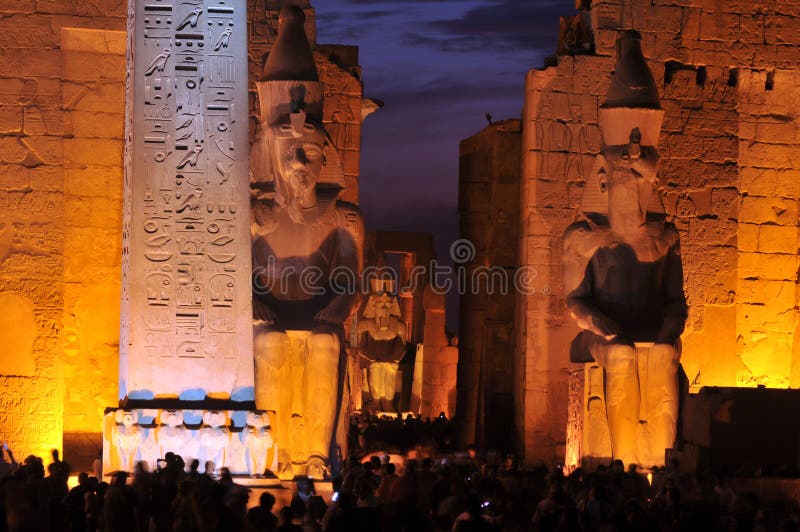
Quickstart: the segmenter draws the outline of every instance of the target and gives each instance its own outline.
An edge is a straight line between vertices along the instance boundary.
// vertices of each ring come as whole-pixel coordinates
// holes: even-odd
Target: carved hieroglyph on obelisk
[[[252,313],[250,283],[251,259],[249,227],[247,55],[247,27],[244,3],[227,0],[132,0],[129,5],[124,217],[122,324],[120,344],[120,397],[146,399],[162,396],[178,396],[184,399],[201,399],[208,396],[246,400],[253,399]]]

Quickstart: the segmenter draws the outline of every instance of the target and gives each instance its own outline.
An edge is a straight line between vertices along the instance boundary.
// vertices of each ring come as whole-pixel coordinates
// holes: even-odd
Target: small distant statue
[[[192,434],[184,425],[184,415],[182,410],[161,410],[159,417],[160,424],[156,430],[156,440],[160,457],[165,456],[167,452],[171,452],[185,456],[185,448],[192,438]]]
[[[376,407],[383,411],[395,411],[394,403],[399,363],[405,354],[407,330],[406,324],[400,319],[401,313],[397,298],[387,291],[388,285],[382,284],[370,295],[357,328],[360,352],[368,362],[367,370],[369,393]]]
[[[655,82],[641,51],[641,38],[636,31],[626,31],[617,41],[617,65],[607,99],[599,111],[603,145],[583,195],[581,209],[582,220],[575,223],[565,232],[563,247],[564,280],[570,314],[584,331],[573,341],[571,356],[574,362],[595,360],[604,369],[606,410],[613,457],[627,464],[664,465],[664,449],[673,447],[675,441],[679,399],[677,375],[679,358],[678,343],[687,315],[678,233],[673,225],[665,221],[665,213],[656,192],[659,157],[657,146],[663,114]]]
[[[289,479],[302,472],[315,479],[327,476],[343,381],[339,369],[342,358],[343,325],[357,300],[355,286],[335,291],[332,284],[360,278],[363,241],[363,222],[357,206],[338,200],[344,185],[344,174],[336,147],[322,124],[323,89],[304,29],[304,13],[297,7],[281,9],[278,37],[257,86],[261,110],[258,134],[251,153],[251,206],[253,254],[255,393],[256,408],[271,412],[273,436],[279,444],[279,477]]]
[[[251,476],[258,477],[262,476],[267,468],[267,458],[269,450],[273,447],[274,442],[269,428],[270,422],[269,415],[265,412],[248,412],[246,419],[247,425],[245,432],[245,440],[244,442],[250,458],[250,467],[249,472]]]
[[[113,433],[113,440],[116,447],[118,456],[120,469],[124,471],[132,472],[136,461],[137,453],[144,440],[144,432],[138,423],[138,416],[136,411],[126,410],[117,410],[115,417],[116,423]]]
[[[226,452],[231,438],[231,434],[227,424],[227,417],[225,412],[221,411],[205,411],[203,415],[203,425],[198,434],[198,439],[201,447],[205,449],[206,460],[211,461],[219,467],[225,467],[226,463]]]

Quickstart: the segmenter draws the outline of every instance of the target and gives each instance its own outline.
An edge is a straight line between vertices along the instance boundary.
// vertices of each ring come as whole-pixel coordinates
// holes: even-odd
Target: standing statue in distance
[[[656,190],[659,159],[657,147],[663,115],[655,82],[641,51],[641,37],[636,31],[627,31],[618,39],[616,70],[605,102],[600,108],[600,123],[603,145],[583,195],[581,209],[582,219],[568,228],[563,241],[564,282],[569,312],[584,331],[572,342],[572,361],[594,360],[604,369],[606,409],[613,457],[628,464],[663,465],[665,449],[674,446],[679,400],[677,373],[679,358],[678,344],[687,316],[678,233],[673,224],[665,222],[665,214]]]
[[[396,390],[399,363],[405,354],[407,330],[406,324],[400,320],[401,312],[397,298],[390,293],[391,288],[385,283],[373,279],[373,291],[367,302],[357,327],[360,354],[368,361],[367,378],[370,396],[375,407],[385,412],[395,410],[394,401]]]
[[[278,475],[286,479],[301,473],[318,479],[327,476],[342,387],[340,368],[343,352],[343,324],[354,308],[361,269],[364,230],[358,207],[338,200],[345,183],[339,154],[322,124],[323,88],[304,29],[304,13],[295,6],[281,9],[278,36],[257,85],[260,106],[259,129],[251,154],[251,230],[253,245],[255,400],[257,409],[271,412],[273,436],[278,446]]]

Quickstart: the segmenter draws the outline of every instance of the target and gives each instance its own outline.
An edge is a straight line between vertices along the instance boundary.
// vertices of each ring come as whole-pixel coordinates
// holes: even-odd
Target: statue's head
[[[247,425],[251,426],[255,428],[261,428],[266,427],[270,425],[270,421],[269,416],[266,412],[258,411],[251,411],[247,413],[246,418]]]
[[[617,63],[607,97],[600,110],[600,125],[603,143],[601,153],[597,158],[584,192],[581,209],[585,213],[606,215],[613,228],[626,232],[645,226],[648,212],[663,212],[657,190],[659,158],[657,147],[663,115],[655,81],[641,51],[641,37],[636,31],[625,31],[619,38],[617,44]]]
[[[629,135],[629,143],[624,145],[605,146],[602,153],[596,159],[591,178],[587,186],[601,208],[606,207],[604,211],[593,209],[607,215],[611,226],[622,231],[633,230],[644,226],[648,212],[654,211],[653,204],[660,202],[657,192],[659,155],[655,146],[641,146],[641,134],[639,128],[633,128]],[[584,202],[584,211],[586,211],[587,202]]]
[[[127,427],[132,426],[136,424],[138,420],[138,416],[136,411],[128,410],[118,410],[116,414],[117,422]]]
[[[311,46],[306,36],[303,10],[292,6],[281,9],[279,29],[275,44],[266,57],[261,75],[256,84],[260,103],[259,138],[267,142],[257,141],[252,152],[251,171],[251,188],[259,192],[273,193],[278,205],[286,208],[294,222],[313,222],[317,214],[317,197],[322,189],[326,198],[336,196],[345,185],[344,175],[340,157],[330,137],[323,126],[324,84],[320,81]]]
[[[328,136],[323,127],[307,119],[306,113],[301,110],[290,115],[288,123],[271,126],[268,131],[269,142],[276,183],[276,191],[290,207],[296,203],[299,208],[310,208],[316,205],[315,189],[321,175],[327,164],[327,154],[331,148]]]
[[[401,313],[396,297],[386,292],[375,294],[370,296],[363,314],[364,318],[375,320],[380,330],[389,330],[391,323],[391,317],[400,317]]]
[[[161,412],[160,417],[159,418],[162,424],[169,427],[177,427],[183,423],[183,412],[179,410],[165,410]]]
[[[208,410],[203,413],[203,424],[207,426],[216,428],[225,426],[227,423],[227,417],[224,411]]]

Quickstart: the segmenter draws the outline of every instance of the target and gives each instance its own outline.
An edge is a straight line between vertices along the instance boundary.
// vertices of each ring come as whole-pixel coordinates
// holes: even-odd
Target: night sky
[[[458,142],[486,127],[486,112],[496,120],[521,117],[525,74],[529,69],[542,67],[545,57],[554,53],[557,43],[559,16],[574,14],[574,0],[312,0],[317,14],[318,43],[359,45],[365,96],[383,100],[386,106],[368,118],[363,126],[360,189],[360,202],[368,229],[433,232],[439,258],[446,258],[450,244],[458,237]],[[448,325],[454,326],[453,299],[448,300]]]

